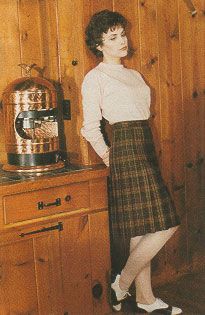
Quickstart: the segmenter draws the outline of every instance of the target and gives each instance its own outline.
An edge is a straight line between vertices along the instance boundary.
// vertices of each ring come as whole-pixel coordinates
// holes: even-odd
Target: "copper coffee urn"
[[[5,134],[6,148],[8,163],[2,167],[6,171],[29,172],[39,172],[57,169],[63,167],[64,163],[60,161],[59,154],[58,118],[57,99],[57,94],[53,84],[49,81],[41,77],[31,77],[30,75],[32,66],[26,66],[26,76],[18,79],[9,84],[3,93],[3,106],[5,130]]]

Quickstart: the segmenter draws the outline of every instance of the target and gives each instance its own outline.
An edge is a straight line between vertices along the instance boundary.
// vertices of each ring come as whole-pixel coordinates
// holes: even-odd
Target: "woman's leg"
[[[135,279],[136,295],[136,301],[140,302],[141,303],[152,303],[155,301],[155,297],[153,293],[151,282],[151,262],[148,262],[148,263],[137,276]],[[139,243],[143,236],[137,236],[133,238],[131,238],[130,245],[130,254],[136,249]]]
[[[155,302],[156,298],[154,295],[152,288],[151,279],[151,262],[149,262],[142,270],[137,276],[135,279],[136,295],[136,301],[140,303],[146,304],[150,304]]]
[[[151,262],[148,262],[148,263],[142,270],[135,279],[136,295],[136,301],[140,302],[141,303],[152,303],[155,301],[155,297],[153,291],[152,292],[151,275]],[[137,236],[130,239],[130,254],[136,249],[139,243],[143,236]]]
[[[128,290],[135,278],[138,283],[137,291],[142,292],[138,294],[144,295],[145,287],[142,275],[139,273],[144,272],[148,281],[149,281],[148,287],[151,286],[151,282],[149,274],[149,265],[152,259],[159,251],[165,244],[174,233],[178,227],[174,227],[167,230],[147,234],[141,237],[135,248],[132,251],[123,270],[122,270],[120,278],[119,285],[122,290]],[[144,267],[146,270],[143,271]],[[150,292],[150,290],[147,291]]]

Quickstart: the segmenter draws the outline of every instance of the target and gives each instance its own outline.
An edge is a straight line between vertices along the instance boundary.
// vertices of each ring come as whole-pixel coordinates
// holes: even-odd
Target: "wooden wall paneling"
[[[60,80],[59,65],[58,29],[57,18],[57,0],[39,0],[39,10],[40,36],[42,52],[41,51],[42,57],[42,67],[45,68],[43,74],[46,78],[58,81]]]
[[[139,26],[140,38],[141,60],[141,70],[144,77],[148,84],[151,88],[152,93],[151,98],[152,96],[151,110],[152,114],[151,123],[157,154],[160,159],[161,141],[161,118],[160,105],[159,82],[159,62],[157,23],[157,11],[156,1],[138,0],[139,12]],[[162,249],[155,259],[153,261],[153,284],[156,284],[162,276],[161,273],[164,269],[166,254],[165,249]]]
[[[123,59],[125,66],[135,69],[139,71],[141,70],[140,42],[139,25],[139,24],[138,1],[133,0],[131,1],[126,2],[122,0],[114,0],[114,11],[116,11],[120,13],[127,18],[128,22],[128,27],[127,32],[129,43],[129,47],[131,48],[132,52],[131,56],[127,56],[129,57]]]
[[[161,144],[160,146],[161,138],[161,122],[159,86],[159,66],[158,62],[159,56],[158,47],[157,18],[156,5],[156,1],[138,0],[139,12],[139,26],[140,38],[141,60],[141,70],[144,76],[145,80],[147,80],[148,84],[151,88],[151,95],[152,99],[151,108],[151,120],[150,118],[154,139],[155,140],[157,155],[160,157]]]
[[[0,89],[0,101],[2,98],[2,92],[11,81],[19,77],[21,73],[20,68],[16,66],[20,63],[19,31],[18,18],[18,10],[17,1],[13,0],[6,1],[0,1],[0,17],[1,21],[0,36],[0,40],[1,44],[0,49],[1,54],[0,63],[1,70]],[[0,135],[1,133],[0,142],[0,159],[1,163],[5,163],[7,159],[5,151],[5,144],[4,129],[5,127],[3,121],[3,111],[0,106]]]
[[[197,73],[199,72],[200,63],[199,56],[197,53],[198,46],[196,42],[197,31],[198,31],[197,25],[199,17],[198,15],[192,16],[183,1],[179,1],[179,14],[180,28],[181,48],[182,72],[182,88],[184,112],[185,138],[185,146],[186,186],[186,196],[187,222],[187,237],[189,266],[192,268],[194,263],[198,257],[197,247],[199,240],[199,235],[198,231],[199,227],[199,211],[200,189],[200,177],[196,166],[200,152],[201,141],[200,128],[200,122],[202,118],[200,115],[200,108],[198,98],[195,92],[198,88],[199,81]]]
[[[179,36],[178,13],[178,0],[173,0],[169,5],[169,10],[167,10],[167,3],[162,1],[157,1],[157,16],[158,28],[159,50],[159,67],[160,89],[161,113],[161,145],[162,151],[161,160],[164,179],[174,199],[178,212],[182,217],[182,227],[169,242],[166,246],[166,269],[169,276],[176,276],[179,270],[187,264],[186,239],[186,225],[185,202],[184,198],[185,188],[184,163],[184,134],[183,113],[181,87],[181,70],[180,47]]]
[[[0,1],[0,10],[1,26],[0,30],[1,48],[1,56],[0,60],[1,70],[0,91],[1,93],[10,82],[16,78],[20,76],[20,68],[17,66],[20,61],[19,33],[18,14],[18,8],[17,1],[13,0],[5,1]]]
[[[197,44],[199,51],[196,53],[200,55],[199,60],[200,58],[199,72],[200,74],[199,87],[201,120],[200,119],[201,124],[201,128],[200,132],[201,136],[201,163],[197,163],[200,165],[201,177],[201,197],[199,217],[199,221],[200,223],[198,232],[200,236],[199,249],[200,254],[198,258],[198,263],[203,264],[205,260],[204,256],[205,254],[204,250],[205,238],[205,222],[204,218],[205,208],[205,140],[203,135],[205,134],[205,89],[205,60],[204,56],[205,46],[205,20],[204,16],[205,8],[205,4],[204,0],[202,0],[197,3],[199,18],[198,23]],[[197,263],[195,268],[197,268]]]
[[[74,138],[76,135],[76,129],[73,125],[73,121],[75,121],[75,107],[78,102],[78,96],[75,92],[76,88],[75,84],[73,66],[72,68],[73,48],[73,37],[75,36],[75,32],[73,29],[73,23],[75,15],[74,8],[74,3],[75,2],[71,1],[57,0],[58,34],[58,38],[60,66],[60,82],[62,86],[63,94],[62,98],[70,100],[71,104],[71,121],[63,120],[63,129],[61,135],[65,134],[65,140],[63,144],[61,144],[61,149],[66,152],[70,153],[75,151],[73,148],[74,142],[75,144]]]
[[[28,0],[20,0],[19,3],[19,17],[20,33],[21,55],[21,62],[27,64],[31,64],[35,63],[38,67],[43,68],[42,42],[41,31],[41,25],[39,9],[39,0],[33,0],[32,2]],[[36,72],[35,75],[32,71],[32,75],[36,76]]]
[[[178,1],[174,0],[169,6],[169,10],[168,11],[166,2],[158,1],[158,28],[159,50],[159,67],[160,89],[161,111],[161,139],[162,153],[161,158],[164,178],[167,183],[172,185],[183,186],[184,182],[184,164],[183,135],[184,131],[183,120],[182,94],[181,89],[181,68],[179,35],[178,16]]]
[[[59,36],[60,57],[61,77],[61,81],[65,99],[69,99],[71,103],[71,121],[64,121],[64,130],[66,137],[66,146],[65,150],[68,152],[68,156],[71,162],[75,162],[79,163],[88,164],[88,159],[87,144],[80,134],[80,130],[82,123],[81,94],[81,85],[84,75],[84,60],[83,27],[83,1],[81,0],[76,1],[58,0]]]
[[[204,232],[205,228],[204,216],[205,206],[204,200],[205,192],[205,141],[204,137],[205,131],[205,92],[204,94],[205,73],[205,18],[204,14],[205,10],[205,1],[199,0],[193,2],[197,11],[197,19],[195,20],[194,45],[194,51],[195,61],[193,74],[194,80],[194,90],[193,94],[195,106],[198,108],[199,114],[199,131],[200,141],[195,163],[195,169],[199,183],[200,187],[200,200],[196,200],[197,204],[198,212],[198,221],[197,228],[196,232],[198,239],[195,249],[196,255],[194,255],[193,264],[193,269],[198,270],[204,266],[205,254],[204,248],[205,236]]]

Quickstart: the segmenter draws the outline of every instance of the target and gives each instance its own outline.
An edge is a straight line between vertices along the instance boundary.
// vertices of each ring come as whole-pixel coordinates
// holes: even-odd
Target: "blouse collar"
[[[124,65],[122,64],[112,64],[108,63],[100,62],[98,66],[101,67],[103,67],[105,69],[111,69],[116,70],[123,69],[124,67]]]

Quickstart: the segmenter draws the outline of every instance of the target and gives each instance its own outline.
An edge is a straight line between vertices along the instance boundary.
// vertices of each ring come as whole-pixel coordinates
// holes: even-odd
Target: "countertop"
[[[66,165],[62,168],[55,170],[38,173],[28,173],[4,171],[2,168],[3,164],[0,164],[0,186],[2,185],[15,183],[19,182],[32,181],[39,178],[52,177],[56,176],[56,175],[73,173],[78,172],[84,170],[91,170],[93,166],[72,165],[70,164]]]

